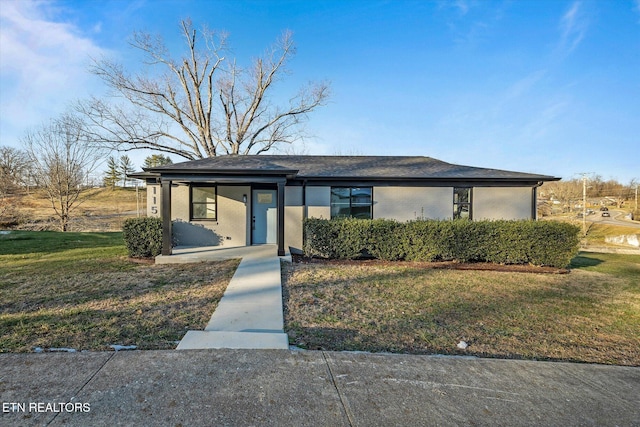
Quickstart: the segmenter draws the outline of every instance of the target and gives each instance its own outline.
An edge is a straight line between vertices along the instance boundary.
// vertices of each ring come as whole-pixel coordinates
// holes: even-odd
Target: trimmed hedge
[[[162,219],[153,217],[143,217],[139,218],[130,218],[125,221],[123,227],[123,238],[130,257],[139,258],[151,258],[160,254],[162,247]]]
[[[310,218],[304,221],[304,252],[306,256],[336,259],[354,259],[370,256],[383,260],[433,261],[490,262],[505,264],[528,264],[558,267],[566,267],[577,253],[579,241],[579,228],[571,224],[547,221],[532,221],[528,220],[514,221],[422,220],[403,223],[385,219],[367,220],[346,218],[330,220]]]

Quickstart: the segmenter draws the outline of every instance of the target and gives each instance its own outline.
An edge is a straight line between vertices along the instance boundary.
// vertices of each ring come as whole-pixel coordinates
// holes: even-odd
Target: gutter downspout
[[[531,216],[532,220],[536,220],[538,219],[537,214],[537,188],[541,187],[542,186],[544,182],[542,181],[538,181],[538,182],[532,189],[532,202],[531,207],[532,205]]]

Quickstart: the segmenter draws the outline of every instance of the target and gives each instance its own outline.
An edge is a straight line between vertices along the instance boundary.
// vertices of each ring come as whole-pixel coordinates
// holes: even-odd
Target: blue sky
[[[295,93],[298,87],[311,80],[330,80],[333,93],[329,104],[313,114],[306,127],[310,136],[303,149],[309,154],[424,155],[459,164],[547,174],[570,179],[585,171],[625,182],[640,177],[640,0],[594,1],[533,0],[529,1],[249,1],[192,1],[148,0],[56,1],[0,0],[0,144],[15,146],[27,130],[59,114],[72,100],[105,92],[102,84],[86,72],[90,57],[111,56],[134,68],[138,57],[126,42],[135,29],[161,34],[169,46],[179,54],[178,25],[181,18],[191,17],[195,24],[226,31],[239,63],[261,54],[286,28],[293,31],[298,53],[288,67],[292,74],[278,87],[283,96]],[[148,153],[131,156],[139,167]]]

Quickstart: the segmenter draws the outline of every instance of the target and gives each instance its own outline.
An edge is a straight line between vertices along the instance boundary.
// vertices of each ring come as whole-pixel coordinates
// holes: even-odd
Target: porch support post
[[[285,214],[284,196],[285,182],[277,182],[277,200],[278,198],[277,207],[278,205],[277,211],[278,221],[277,230],[277,236],[278,256],[285,256],[284,243],[284,234],[285,220],[284,222]]]
[[[537,190],[542,184],[543,186],[543,182],[539,182],[534,186],[533,187],[532,191],[531,218],[532,220],[536,220],[538,219],[537,214]]]
[[[172,255],[172,232],[171,209],[171,186],[172,182],[169,180],[161,180],[161,189],[162,193],[161,202],[162,234],[162,255]]]

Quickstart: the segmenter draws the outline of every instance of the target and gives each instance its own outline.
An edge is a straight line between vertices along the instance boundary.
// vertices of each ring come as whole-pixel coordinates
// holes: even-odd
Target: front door
[[[252,244],[273,244],[277,243],[277,190],[257,189],[252,191]]]

